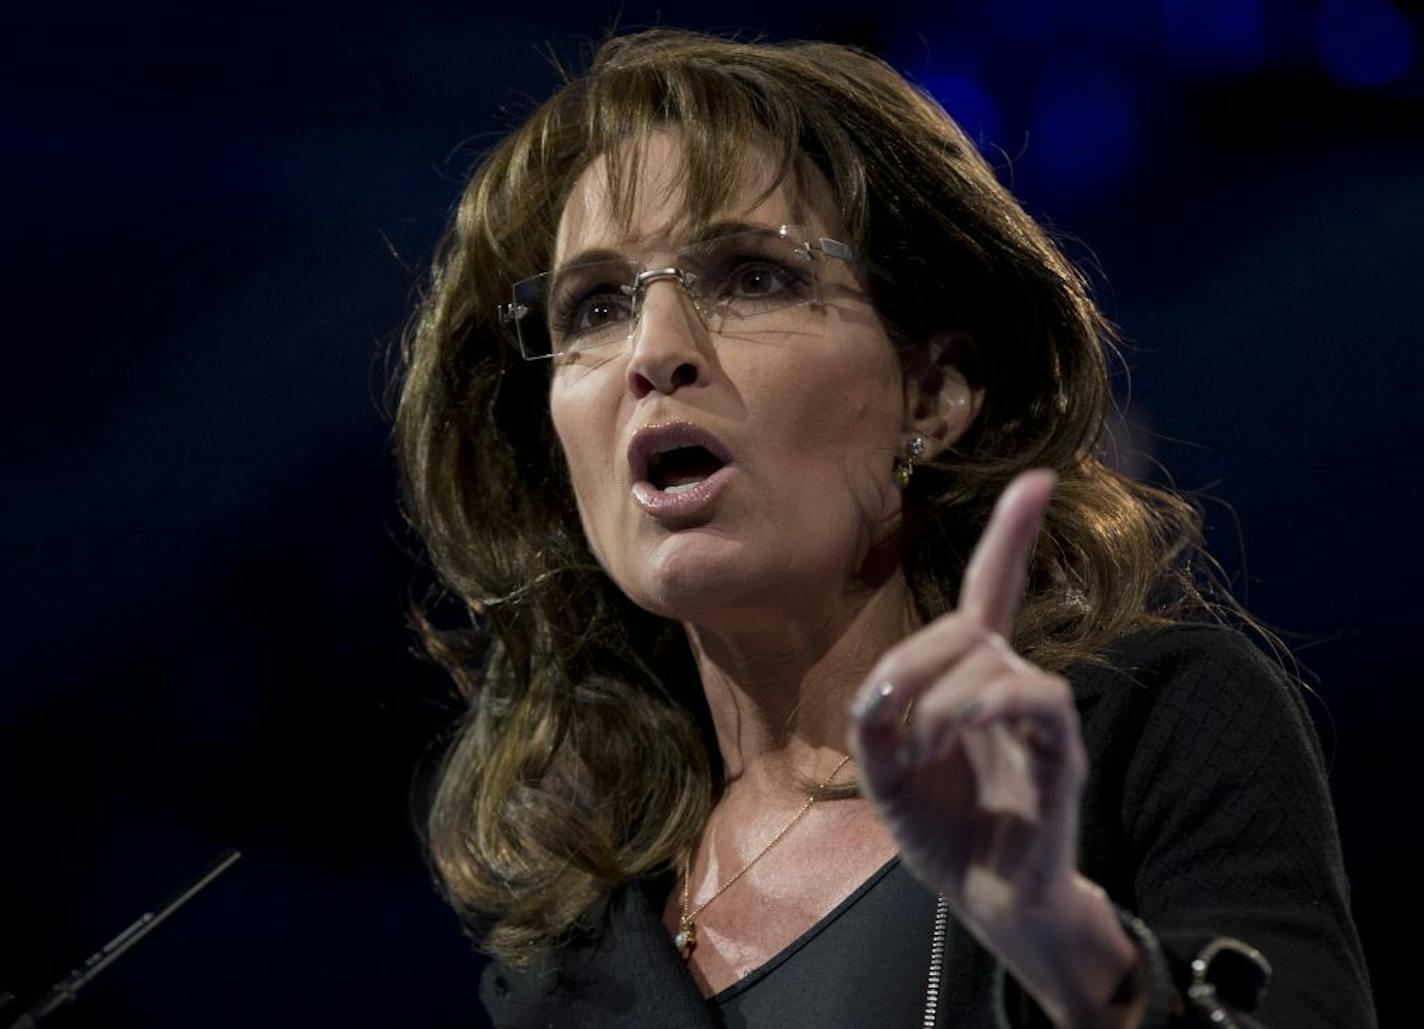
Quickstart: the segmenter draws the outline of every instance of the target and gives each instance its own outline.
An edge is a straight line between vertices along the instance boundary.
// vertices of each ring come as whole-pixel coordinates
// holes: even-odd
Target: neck
[[[707,698],[730,791],[755,796],[806,794],[798,779],[824,780],[846,754],[847,704],[881,655],[915,626],[907,583],[898,571],[873,588],[847,595],[802,612],[787,612],[774,623],[719,631],[691,623],[685,626]],[[846,782],[844,771],[836,780]]]

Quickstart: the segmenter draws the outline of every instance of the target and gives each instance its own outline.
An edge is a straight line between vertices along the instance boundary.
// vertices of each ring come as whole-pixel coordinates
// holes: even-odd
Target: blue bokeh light
[[[1191,66],[1208,71],[1235,71],[1254,65],[1262,59],[1265,48],[1265,21],[1262,0],[1162,0],[1160,15],[1167,48]]]
[[[1327,70],[1338,81],[1360,88],[1381,86],[1403,75],[1410,65],[1413,49],[1409,25],[1399,11],[1380,0],[1325,0],[1315,14],[1315,45]]]
[[[1000,141],[1001,121],[998,109],[986,91],[975,82],[965,76],[948,72],[931,71],[922,76],[922,85],[935,98],[978,145],[981,151]]]
[[[1136,152],[1138,114],[1134,98],[1123,82],[1104,72],[1047,75],[1040,81],[1025,155],[1035,170],[1050,184],[1073,191],[1091,192],[1116,180],[1130,164]]]

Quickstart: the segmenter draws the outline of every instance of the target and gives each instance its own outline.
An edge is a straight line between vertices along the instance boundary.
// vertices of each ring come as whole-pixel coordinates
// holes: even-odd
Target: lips
[[[628,456],[634,498],[645,511],[657,517],[683,517],[697,513],[709,505],[731,473],[732,452],[720,439],[706,429],[689,422],[671,422],[646,427],[638,431],[630,442]]]

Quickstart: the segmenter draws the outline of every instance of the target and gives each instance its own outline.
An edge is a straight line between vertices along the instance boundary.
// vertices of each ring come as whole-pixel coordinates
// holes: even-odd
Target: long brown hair
[[[513,282],[548,269],[562,206],[574,181],[595,157],[610,153],[610,194],[623,211],[632,210],[638,142],[660,127],[676,126],[684,150],[688,215],[704,220],[729,200],[751,146],[779,148],[779,182],[809,161],[831,184],[847,239],[877,268],[870,279],[878,311],[908,362],[938,328],[968,329],[976,341],[986,401],[973,427],[951,452],[916,474],[905,498],[902,564],[923,620],[952,609],[962,570],[996,497],[1015,474],[1034,465],[1055,468],[1061,479],[1033,557],[1030,587],[1012,642],[1029,659],[1050,670],[1098,659],[1110,641],[1136,626],[1210,611],[1190,562],[1199,551],[1199,518],[1191,505],[1171,493],[1122,478],[1100,460],[1112,336],[1082,277],[997,180],[970,140],[937,104],[874,56],[824,43],[761,44],[662,30],[609,39],[587,72],[570,80],[484,158],[468,181],[403,344],[396,436],[409,518],[422,536],[440,580],[471,616],[465,628],[439,629],[421,609],[415,618],[429,652],[449,669],[468,701],[468,711],[444,759],[428,817],[428,851],[448,897],[490,952],[516,964],[578,924],[579,916],[620,883],[658,868],[695,839],[720,788],[720,765],[682,628],[635,608],[601,572],[586,545],[547,408],[547,368],[523,360],[499,326],[496,310]]]

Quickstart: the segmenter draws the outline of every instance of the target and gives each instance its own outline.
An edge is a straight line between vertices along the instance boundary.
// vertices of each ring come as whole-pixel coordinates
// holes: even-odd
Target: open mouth
[[[652,454],[649,458],[647,477],[651,485],[658,490],[670,495],[675,495],[691,489],[709,477],[724,466],[725,462],[701,445],[691,444]]]

